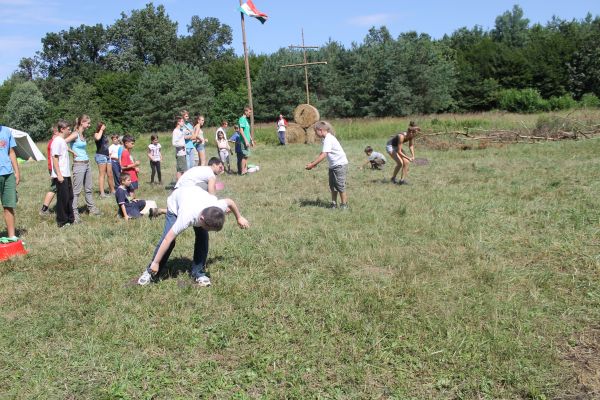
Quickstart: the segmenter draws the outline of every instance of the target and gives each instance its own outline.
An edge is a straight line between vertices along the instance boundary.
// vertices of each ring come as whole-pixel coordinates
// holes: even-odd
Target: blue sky
[[[519,4],[530,21],[545,24],[554,15],[564,19],[582,19],[590,11],[593,16],[600,15],[600,0],[537,0],[505,1],[465,0],[443,1],[424,0],[412,1],[390,0],[349,1],[333,0],[306,0],[302,1],[280,0],[254,0],[256,7],[269,15],[269,19],[263,26],[255,19],[247,19],[246,28],[249,49],[257,53],[271,53],[282,47],[301,43],[301,28],[304,28],[306,45],[321,45],[332,39],[348,46],[353,42],[361,42],[371,26],[385,25],[396,38],[400,33],[412,30],[439,38],[461,27],[479,25],[486,29],[491,29],[497,16]],[[81,24],[92,25],[98,23],[109,25],[120,17],[120,13],[143,8],[148,1],[128,0],[110,0],[85,2],[70,0],[0,0],[0,83],[16,69],[20,58],[33,56],[41,47],[41,39],[49,32],[58,32]],[[171,19],[179,22],[179,34],[185,34],[192,15],[203,17],[214,17],[233,28],[234,39],[233,46],[238,54],[242,54],[242,43],[239,11],[239,0],[165,0],[154,5],[163,4]]]

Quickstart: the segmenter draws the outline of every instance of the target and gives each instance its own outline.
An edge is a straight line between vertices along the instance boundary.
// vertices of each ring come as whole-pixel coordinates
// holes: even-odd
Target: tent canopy
[[[12,132],[14,138],[17,145],[15,148],[15,152],[18,157],[27,160],[31,159],[37,161],[47,160],[42,153],[38,148],[31,138],[28,133],[13,128],[9,128]]]

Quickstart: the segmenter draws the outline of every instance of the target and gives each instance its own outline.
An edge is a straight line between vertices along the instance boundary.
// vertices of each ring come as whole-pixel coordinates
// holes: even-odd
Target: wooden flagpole
[[[250,73],[248,54],[247,46],[246,42],[245,23],[244,13],[240,12],[241,16],[241,22],[243,41],[244,55],[246,76],[248,92],[248,105],[252,110],[250,118],[251,134],[251,138],[254,142],[254,111],[252,97],[252,91]],[[243,0],[239,0],[240,8],[243,4]]]

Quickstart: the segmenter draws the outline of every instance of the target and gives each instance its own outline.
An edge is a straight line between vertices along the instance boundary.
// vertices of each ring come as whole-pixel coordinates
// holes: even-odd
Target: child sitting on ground
[[[367,146],[364,151],[367,156],[367,160],[359,167],[363,170],[366,165],[370,163],[371,169],[375,169],[379,170],[385,165],[386,161],[384,155],[378,152],[374,151],[371,146]]]
[[[126,220],[134,218],[138,218],[142,216],[141,212],[146,206],[146,201],[135,199],[135,194],[132,186],[131,175],[125,172],[121,174],[121,183],[115,191],[115,196],[118,207],[118,215]],[[159,215],[166,214],[166,209],[151,208],[149,212],[150,219]]]

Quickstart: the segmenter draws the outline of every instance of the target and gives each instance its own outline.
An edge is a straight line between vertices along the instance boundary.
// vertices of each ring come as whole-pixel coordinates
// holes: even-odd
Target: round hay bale
[[[306,141],[306,132],[304,128],[299,125],[295,123],[289,123],[286,129],[286,142],[290,144],[297,144],[299,143],[304,144]]]
[[[319,111],[314,107],[308,104],[300,104],[294,111],[294,121],[298,124],[303,128],[307,128],[319,121],[320,117]]]
[[[313,144],[317,142],[318,140],[318,138],[315,133],[314,130],[313,126],[310,126],[310,127],[306,129],[306,144]]]

